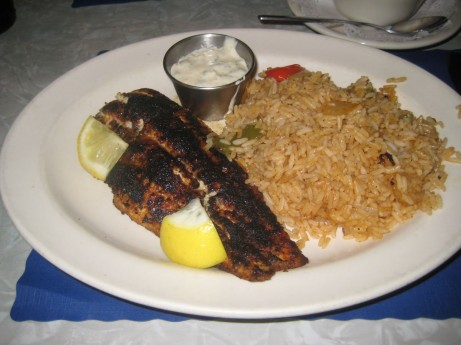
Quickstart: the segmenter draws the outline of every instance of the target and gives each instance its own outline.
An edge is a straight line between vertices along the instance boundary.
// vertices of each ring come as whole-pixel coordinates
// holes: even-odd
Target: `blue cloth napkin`
[[[121,3],[125,3],[141,1],[147,1],[145,0],[74,0],[72,3],[72,7],[74,8],[91,6],[100,5],[114,4]]]
[[[100,291],[85,284],[65,273],[50,263],[35,251],[33,250],[27,259],[25,271],[17,284],[17,294],[14,304],[10,313],[13,320],[20,321],[32,320],[38,321],[68,320],[73,321],[96,320],[104,321],[129,320],[144,321],[154,319],[160,319],[170,321],[182,321],[187,317],[176,314],[153,309],[125,301]]]
[[[199,319],[208,319],[174,313],[142,306],[115,297],[84,284],[55,267],[33,250],[27,259],[25,271],[17,283],[17,295],[11,311],[11,318],[16,321],[25,321],[30,320],[43,322],[57,320],[80,321],[88,320],[111,321],[121,320],[144,321],[156,319],[171,321],[181,321],[192,318]],[[345,320],[360,319],[377,320],[385,318],[393,318],[407,320],[423,317],[434,319],[461,318],[461,253],[458,253],[453,259],[426,278],[401,291],[362,306],[351,308],[345,311],[330,313],[322,315],[311,315],[300,319],[310,319],[325,318],[337,320]]]
[[[110,321],[121,320],[144,321],[156,319],[171,321],[180,321],[192,318],[199,319],[207,319],[188,315],[184,315],[141,306],[112,296],[86,285],[63,272],[47,261],[33,250],[27,259],[25,271],[16,284],[16,297],[11,312],[12,319],[18,321],[44,321],[61,320],[76,321],[91,320]],[[461,318],[461,252],[458,252],[450,261],[423,279],[395,293],[350,309],[319,315],[302,317],[297,319],[307,319],[326,318],[338,320],[365,319],[376,320],[387,318],[394,318],[406,320],[422,317],[434,319]],[[447,70],[449,55],[446,51],[433,50],[435,51],[418,51],[396,52],[393,53],[424,68],[451,86],[454,86]]]
[[[391,51],[391,53],[415,64],[429,72],[443,81],[451,87],[455,89],[454,85],[453,80],[450,76],[448,67],[450,62],[450,56],[451,52],[442,50],[430,50],[426,51]],[[461,54],[461,50],[457,50],[452,52],[454,53]]]

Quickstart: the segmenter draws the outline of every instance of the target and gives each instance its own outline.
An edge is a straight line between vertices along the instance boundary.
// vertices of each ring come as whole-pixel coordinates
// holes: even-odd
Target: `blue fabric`
[[[346,311],[336,312],[335,314],[323,315],[323,317],[339,320],[364,319],[371,320],[377,320],[385,318],[393,318],[405,320],[410,320],[418,318],[427,318],[441,320],[452,318],[461,318],[461,251],[441,267],[423,279],[414,283],[402,290],[381,298],[376,301],[366,303],[364,306],[356,306]]]
[[[199,319],[198,317],[179,314],[146,307],[122,300],[84,284],[55,267],[33,250],[27,259],[25,272],[17,283],[17,295],[11,311],[12,320],[25,321],[30,320],[43,322],[57,320],[79,321],[90,320],[110,321],[121,320],[144,321],[158,319],[169,321],[181,321],[191,318]],[[375,301],[343,311],[330,313],[322,315],[312,315],[299,319],[310,319],[325,318],[337,320],[345,320],[360,319],[377,320],[385,318],[393,318],[407,320],[423,317],[434,319],[461,318],[461,253],[458,253],[454,258],[424,279],[403,290]]]
[[[144,321],[154,319],[159,319],[171,321],[183,321],[186,317],[178,314],[166,312],[141,306],[136,304],[127,302],[93,288],[77,280],[54,266],[36,252],[32,251],[27,259],[25,272],[17,283],[17,295],[10,314],[13,320],[20,321],[30,320],[39,321],[65,320],[76,321],[90,320],[111,321],[125,319],[129,320]]]
[[[84,284],[58,269],[33,250],[27,260],[24,273],[17,283],[15,300],[11,312],[12,319],[18,321],[32,320],[37,321],[67,320],[72,321],[94,320],[107,321],[124,320],[143,321],[157,319],[172,321],[179,321],[198,317],[178,314],[141,306],[112,296]],[[309,316],[300,319],[328,318],[338,320],[364,319],[375,320],[386,318],[411,319],[422,317],[434,319],[461,318],[461,252],[457,253],[450,261],[423,279],[398,292],[350,309],[321,315]],[[426,51],[394,52],[393,53],[422,67],[453,87],[447,68],[449,55],[446,51]]]
[[[429,72],[443,81],[451,87],[454,88],[453,81],[449,74],[448,67],[449,62],[450,58],[450,52],[442,50],[429,50],[427,51],[396,51],[391,53],[415,64]],[[454,51],[460,54],[461,50],[457,51]]]
[[[114,4],[123,3],[133,2],[142,1],[147,1],[145,0],[74,0],[72,4],[73,9],[74,8],[91,6],[100,5]]]

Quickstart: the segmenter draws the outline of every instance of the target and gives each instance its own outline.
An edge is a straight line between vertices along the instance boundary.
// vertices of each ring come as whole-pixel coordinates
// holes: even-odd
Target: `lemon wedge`
[[[83,125],[78,136],[77,143],[78,159],[83,168],[88,171],[91,175],[100,180],[105,181],[108,174],[125,151],[128,146],[120,137],[106,126],[90,115]]]
[[[193,199],[187,206],[173,214],[166,216],[162,222],[160,232],[160,241],[162,249],[169,259],[176,263],[187,266],[197,268],[209,268],[224,261],[227,256],[220,238],[212,222],[209,218],[199,199]]]

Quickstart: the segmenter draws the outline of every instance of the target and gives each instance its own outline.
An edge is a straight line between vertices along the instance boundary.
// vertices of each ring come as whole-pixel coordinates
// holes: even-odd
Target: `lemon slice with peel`
[[[78,136],[77,143],[78,159],[83,168],[88,171],[91,175],[100,180],[105,181],[108,174],[125,151],[128,146],[120,137],[106,126],[90,115],[83,125]]]
[[[199,199],[193,199],[187,206],[173,214],[166,216],[162,221],[160,233],[160,241],[162,249],[169,259],[176,263],[187,266],[197,268],[208,268],[216,265],[224,261],[227,256],[225,250],[218,234],[212,222],[209,218]]]

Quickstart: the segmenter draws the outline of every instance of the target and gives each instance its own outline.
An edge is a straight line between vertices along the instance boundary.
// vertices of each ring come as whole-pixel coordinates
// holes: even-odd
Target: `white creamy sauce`
[[[222,47],[203,47],[192,52],[180,58],[178,62],[172,66],[171,71],[172,76],[183,83],[195,86],[204,87],[219,86],[234,82],[243,77],[248,72],[248,67],[244,59],[238,55],[236,48],[237,40],[230,38],[226,38]]]

